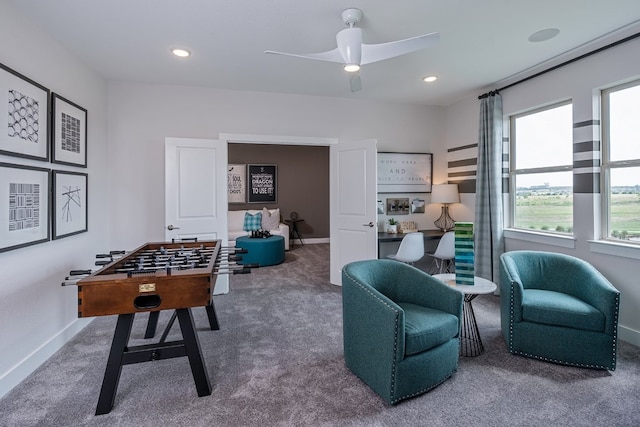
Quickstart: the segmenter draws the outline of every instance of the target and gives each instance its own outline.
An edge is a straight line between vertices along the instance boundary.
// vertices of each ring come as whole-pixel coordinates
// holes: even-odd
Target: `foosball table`
[[[121,371],[123,365],[187,356],[189,361],[197,392],[200,397],[211,394],[211,387],[190,308],[202,306],[206,307],[210,328],[215,331],[219,328],[212,297],[217,274],[249,273],[253,265],[240,265],[242,250],[220,247],[220,240],[194,241],[147,243],[127,254],[121,251],[98,255],[96,264],[102,266],[98,271],[78,270],[70,272],[63,285],[75,284],[78,288],[78,317],[118,315],[117,321],[95,415],[107,414],[112,409]],[[135,347],[128,345],[135,313],[150,313],[145,338],[154,337],[159,314],[163,310],[175,310],[159,342]],[[183,340],[166,342],[166,336],[177,317]]]

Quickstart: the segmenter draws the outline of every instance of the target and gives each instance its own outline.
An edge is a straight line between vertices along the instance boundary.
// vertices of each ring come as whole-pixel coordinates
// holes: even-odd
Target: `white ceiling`
[[[614,37],[640,29],[640,0],[349,0],[42,0],[9,0],[87,64],[107,79],[232,89],[366,99],[429,105],[448,105],[460,99],[614,31]],[[336,48],[335,34],[345,27],[340,17],[341,11],[350,7],[360,8],[365,14],[359,26],[364,29],[364,43],[380,43],[435,32],[440,32],[441,42],[437,46],[396,58],[364,66],[361,71],[362,91],[350,92],[347,76],[340,64],[264,54],[265,49],[307,54]],[[560,34],[547,42],[531,43],[526,39],[533,33],[548,28],[559,28]],[[177,59],[168,52],[173,47],[185,47],[194,52],[189,59]],[[420,78],[433,74],[439,77],[436,83],[426,84]]]

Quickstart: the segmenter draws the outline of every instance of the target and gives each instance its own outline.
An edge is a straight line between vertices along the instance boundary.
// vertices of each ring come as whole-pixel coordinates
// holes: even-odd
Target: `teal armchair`
[[[608,280],[586,261],[564,254],[534,251],[515,251],[502,254],[500,267],[501,307],[501,331],[511,353],[555,363],[587,368],[615,370],[616,366],[617,334],[620,293]]]
[[[420,270],[404,263],[382,259],[353,262],[344,266],[342,273],[344,356],[347,367],[390,405],[428,391],[446,380],[457,370],[459,353],[459,334],[462,312],[463,294]]]

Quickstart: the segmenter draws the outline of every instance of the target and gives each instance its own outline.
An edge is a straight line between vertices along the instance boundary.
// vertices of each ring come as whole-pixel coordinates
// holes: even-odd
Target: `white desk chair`
[[[444,233],[434,253],[427,253],[427,255],[433,257],[437,272],[437,274],[452,273],[453,261],[455,258],[455,233],[452,231]]]
[[[397,253],[396,254],[388,255],[388,258],[409,264],[412,264],[425,256],[424,245],[424,235],[420,232],[413,232],[411,233],[407,233],[402,240]]]

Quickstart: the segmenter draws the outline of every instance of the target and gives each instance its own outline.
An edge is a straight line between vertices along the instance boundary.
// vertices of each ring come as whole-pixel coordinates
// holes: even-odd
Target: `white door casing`
[[[342,142],[330,148],[330,283],[341,286],[341,270],[344,265],[352,261],[377,258],[377,189],[376,140],[367,140],[354,142]]]
[[[167,242],[173,239],[196,238],[200,240],[220,239],[223,247],[228,245],[227,220],[227,141],[183,138],[165,138],[165,238]],[[214,294],[228,293],[229,289],[228,275],[217,276]]]

